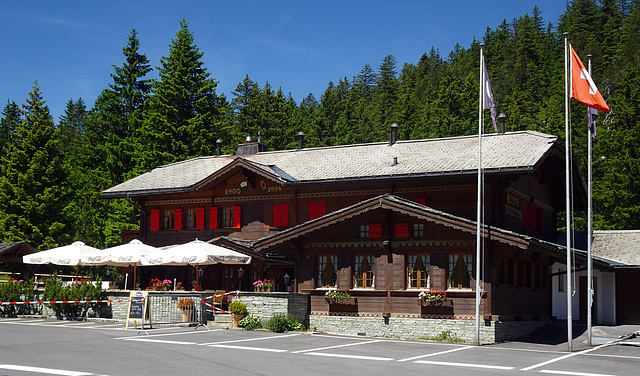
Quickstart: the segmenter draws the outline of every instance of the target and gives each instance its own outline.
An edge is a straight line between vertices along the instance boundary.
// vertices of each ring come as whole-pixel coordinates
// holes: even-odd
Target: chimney
[[[262,152],[267,151],[267,146],[261,142],[261,135],[259,131],[258,136],[258,142],[254,142],[250,135],[246,137],[246,142],[242,144],[239,144],[235,155],[254,155],[258,153],[258,152]]]
[[[498,116],[497,119],[499,123],[499,132],[500,134],[504,134],[505,132],[505,126],[506,118],[507,118],[505,114],[501,112]]]
[[[298,140],[298,149],[303,149],[304,147],[304,136],[305,136],[303,132],[301,131],[299,131],[297,136]]]
[[[217,139],[216,144],[216,152],[217,156],[219,156],[221,155],[221,151],[222,141],[221,139]]]
[[[396,143],[397,139],[397,135],[398,127],[399,127],[397,123],[393,123],[390,128],[390,139],[389,144],[390,146]]]

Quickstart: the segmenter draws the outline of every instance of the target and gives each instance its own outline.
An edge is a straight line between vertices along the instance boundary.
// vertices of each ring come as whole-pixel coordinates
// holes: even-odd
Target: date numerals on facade
[[[225,195],[239,195],[241,192],[241,188],[229,188],[225,189]]]
[[[282,187],[280,186],[268,186],[267,188],[267,192],[280,192],[282,191]]]

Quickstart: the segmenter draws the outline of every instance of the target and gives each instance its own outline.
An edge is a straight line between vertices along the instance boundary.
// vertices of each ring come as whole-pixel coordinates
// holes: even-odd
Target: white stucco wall
[[[595,281],[594,288],[596,296],[596,311],[597,324],[606,325],[615,325],[615,277],[614,273],[594,270],[593,274]],[[551,268],[552,281],[551,285],[552,291],[552,315],[560,319],[567,319],[567,304],[566,285],[566,273],[560,276],[555,274],[561,271],[566,271],[566,264],[554,263]],[[579,295],[581,294],[579,281],[581,276],[587,277],[587,270],[578,272],[572,274],[571,281],[573,293],[571,301],[572,307],[572,320],[578,321],[580,317]],[[559,288],[559,280],[562,285],[562,289]]]

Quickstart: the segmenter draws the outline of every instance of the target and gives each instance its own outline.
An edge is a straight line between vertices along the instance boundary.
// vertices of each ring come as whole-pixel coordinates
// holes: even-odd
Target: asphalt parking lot
[[[445,343],[377,338],[337,336],[318,333],[274,333],[266,331],[252,331],[179,327],[159,327],[140,333],[134,329],[125,330],[123,323],[83,321],[76,322],[23,318],[0,318],[0,375],[43,375],[50,374],[76,376],[87,375],[172,375],[176,374],[205,375],[223,372],[227,375],[315,375],[359,373],[378,375],[398,373],[455,373],[459,375],[529,374],[534,373],[587,376],[616,375],[638,375],[640,371],[640,338],[618,340],[619,333],[632,332],[635,327],[594,328],[594,346],[586,346],[581,335],[574,339],[574,351],[567,353],[567,345],[559,331],[562,326],[520,341],[481,346],[461,343]]]

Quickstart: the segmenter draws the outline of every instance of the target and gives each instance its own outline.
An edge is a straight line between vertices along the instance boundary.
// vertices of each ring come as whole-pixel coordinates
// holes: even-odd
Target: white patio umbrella
[[[78,266],[82,255],[93,252],[99,251],[99,250],[80,241],[76,241],[70,245],[63,246],[23,256],[23,262],[29,264],[51,264],[71,266]]]
[[[142,257],[161,251],[161,249],[145,244],[136,238],[127,243],[89,253],[82,255],[80,263],[82,265],[100,265],[123,266],[129,266],[131,265],[138,266],[142,265],[140,261]]]
[[[137,276],[137,266],[141,265],[140,261],[142,257],[160,251],[161,249],[145,244],[136,238],[127,243],[85,254],[81,256],[80,265],[106,265],[126,267],[133,265],[133,276],[134,286]],[[127,284],[125,279],[125,285]]]
[[[205,242],[197,239],[193,241],[173,247],[167,248],[159,252],[141,258],[141,265],[196,265],[196,276],[199,285],[198,265],[208,265],[220,263],[227,264],[249,264],[251,261],[251,256],[246,255],[220,246]]]
[[[156,253],[145,256],[141,258],[141,265],[207,265],[220,263],[227,264],[249,264],[251,261],[251,256],[246,255],[220,246],[205,242],[197,239],[188,243],[164,249]]]

